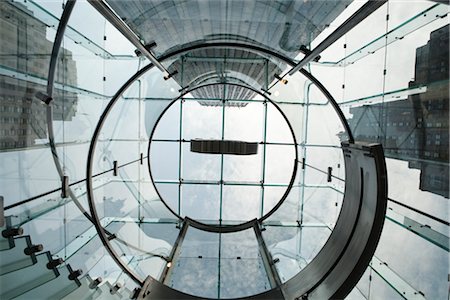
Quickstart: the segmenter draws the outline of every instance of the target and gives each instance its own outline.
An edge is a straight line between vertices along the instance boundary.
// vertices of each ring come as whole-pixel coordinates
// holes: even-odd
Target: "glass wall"
[[[345,186],[345,166],[340,143],[349,137],[326,96],[302,74],[283,76],[290,70],[286,62],[243,49],[216,48],[191,50],[162,63],[169,71],[179,71],[168,80],[154,67],[131,84],[112,107],[100,131],[92,160],[93,195],[98,216],[122,262],[143,280],[149,275],[173,288],[202,297],[221,298],[244,297],[269,290],[295,276],[317,255],[333,230],[341,208]],[[449,5],[428,1],[405,2],[390,0],[322,53],[320,59],[304,67],[330,91],[344,113],[356,141],[383,144],[388,174],[388,205],[383,232],[374,258],[348,299],[448,298],[449,206]],[[90,219],[86,184],[88,151],[97,125],[110,100],[132,75],[149,63],[98,11],[85,1],[77,1],[65,32],[57,63],[53,96],[50,105],[44,104],[53,43],[66,1],[0,1],[0,188],[9,225],[20,227],[54,256],[94,277],[101,276],[110,283],[120,282],[130,289],[137,284],[118,266],[106,251]],[[300,60],[299,47],[314,48],[364,3],[337,3],[326,20],[303,24],[300,15],[287,13],[303,9],[299,0],[290,6],[259,2],[252,9],[246,1],[228,1],[191,6],[171,0],[138,15],[140,0],[126,6],[123,1],[107,1],[147,45],[156,40],[155,54],[159,56],[187,45],[219,41],[252,43]],[[191,153],[189,141],[200,138],[258,142],[258,155],[245,157]],[[211,225],[233,225],[264,216],[280,203],[278,209],[261,223],[261,228],[251,228],[234,233],[211,233],[187,225],[178,217],[187,217]],[[310,36],[293,34],[303,25],[317,22]],[[212,84],[179,97],[186,90],[200,84]],[[255,88],[274,102],[247,88],[236,88],[237,84]],[[175,32],[184,39],[164,38]],[[302,40],[302,45],[292,45],[294,39]],[[267,265],[268,260],[274,263],[275,271]],[[192,36],[186,33],[203,27]],[[328,2],[320,1],[322,12]],[[292,175],[294,180],[286,196]],[[63,188],[65,179],[69,189]]]

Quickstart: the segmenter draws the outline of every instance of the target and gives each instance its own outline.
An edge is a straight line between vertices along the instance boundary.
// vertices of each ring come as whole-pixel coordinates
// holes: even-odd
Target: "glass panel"
[[[293,174],[293,170],[296,163],[295,151],[295,147],[292,145],[266,145],[266,155],[265,178],[265,183],[272,184],[283,184],[287,185],[291,180]]]
[[[271,108],[269,104],[268,110],[268,114],[267,118],[268,120],[267,131],[267,141],[272,142],[276,142],[293,143],[294,141],[291,132],[284,119],[279,116],[279,111]],[[289,122],[292,128],[294,134],[297,140],[301,137],[301,135],[303,128],[303,106],[299,104],[293,103],[286,103],[276,102],[276,103],[285,116]]]
[[[258,145],[258,153],[253,155],[223,155],[223,180],[226,181],[240,183],[248,182],[259,183],[261,180],[263,155],[264,155],[263,145]]]
[[[281,280],[284,283],[299,272],[316,256],[327,240],[331,232],[328,228],[320,227],[301,227],[265,226],[266,229],[263,233],[263,237],[270,252],[273,259],[279,259],[279,262],[275,264]]]
[[[81,269],[85,275],[88,273],[93,277],[101,276],[103,279],[105,275],[103,272],[103,270],[106,270],[106,265],[102,264],[104,256],[107,255],[106,249],[103,246],[98,235],[85,243],[81,243],[78,249],[72,256],[67,258],[66,263],[76,267],[77,269]],[[102,272],[98,273],[93,272],[92,268],[99,265],[103,268]],[[116,265],[112,264],[111,267]]]
[[[44,149],[32,149],[24,151],[4,152],[0,153],[0,172],[1,176],[0,185],[4,199],[4,203],[5,207],[20,201],[45,192],[62,187],[61,186],[60,180],[55,168],[50,150],[46,148]]]
[[[303,196],[304,198],[303,202],[302,221],[306,223],[321,223],[333,228],[339,215],[343,199],[343,194],[325,186],[323,187],[305,187]]]
[[[222,212],[222,219],[228,221],[233,221],[241,223],[258,217],[261,213],[261,186],[229,186],[227,185],[223,187],[223,203],[221,208]]]
[[[418,290],[423,292],[427,298],[445,298],[448,292],[446,285],[446,281],[448,273],[448,252],[439,248],[416,235],[407,231],[398,225],[386,220],[380,242],[376,252],[377,257],[384,262],[404,280]],[[405,258],[409,260],[420,261],[420,265],[406,263]],[[390,278],[386,278],[386,281],[391,282]]]
[[[259,247],[253,229],[246,230],[234,233],[222,234],[221,238],[220,277],[220,298],[238,298],[258,294],[271,289],[269,281],[259,251]]]
[[[206,106],[192,100],[187,100],[183,105],[183,139],[188,140],[198,138],[221,139],[222,135],[222,107],[218,107]],[[208,127],[203,125],[208,124]]]
[[[221,198],[220,193],[220,187],[216,185],[188,184],[184,184],[181,193],[182,196],[181,201],[181,214],[200,221],[212,221],[215,223],[219,220],[220,208],[220,202]]]
[[[190,227],[187,232],[181,247],[180,256],[174,263],[172,267],[172,273],[166,284],[169,286],[186,293],[202,297],[217,298],[219,290],[219,257],[220,237],[218,234],[206,232]]]
[[[180,109],[185,104],[179,101],[170,106],[168,110],[164,113],[159,122],[156,128],[153,136],[153,140],[163,139],[164,140],[180,140]],[[147,106],[148,104],[147,100],[144,105]]]
[[[221,155],[212,155],[208,154],[191,152],[189,143],[182,143],[183,150],[182,157],[182,179],[186,181],[188,180],[197,181],[202,180],[215,181],[219,181],[221,178]]]
[[[375,298],[386,299],[404,299],[403,294],[396,291],[392,288],[391,284],[393,284],[394,283],[390,280],[384,281],[385,279],[379,276],[376,272],[372,272],[372,278],[370,284],[370,293],[371,297]]]
[[[263,136],[262,137],[264,122],[264,105],[261,103],[247,103],[245,107],[226,107],[225,114],[225,140],[238,140],[250,142],[262,142]]]
[[[46,250],[55,252],[61,250],[65,245],[65,228],[63,218],[64,220],[65,206],[61,206],[49,212],[44,216],[40,218],[36,218],[33,220],[22,225],[24,232],[28,233],[32,238],[33,244],[43,244]]]
[[[300,218],[300,201],[302,196],[301,193],[301,189],[298,185],[293,187],[281,206],[267,219],[267,222],[272,222],[276,223],[283,222],[297,222]],[[266,186],[264,189],[264,214],[268,213],[281,199],[284,194],[286,190],[286,187]]]

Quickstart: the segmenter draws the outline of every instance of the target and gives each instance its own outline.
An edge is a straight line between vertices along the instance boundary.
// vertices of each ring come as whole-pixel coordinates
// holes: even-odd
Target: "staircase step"
[[[92,280],[88,275],[80,279],[81,285],[81,287],[77,289],[63,298],[61,299],[64,300],[91,300],[96,299],[102,294],[102,290],[98,287],[91,289],[90,286]]]
[[[122,296],[119,291],[114,294],[111,294],[110,292],[110,288],[111,290],[112,286],[109,282],[105,282],[105,284],[101,285],[100,288],[102,292],[100,296],[97,298],[95,299],[100,300],[104,300],[113,299],[117,300],[121,299]]]
[[[49,252],[45,252],[35,256],[37,262],[30,266],[0,276],[0,299],[4,300],[8,299],[12,299],[49,281],[57,277],[60,273],[55,269],[47,269],[47,264],[52,258]]]
[[[67,266],[63,266],[58,268],[59,276],[29,291],[22,294],[14,299],[21,300],[27,300],[31,299],[38,300],[45,300],[61,299],[67,295],[77,290],[81,289],[81,282],[77,279],[73,280],[69,280],[70,271]]]
[[[34,253],[30,255],[26,255],[24,252],[25,249],[31,246],[31,241],[29,236],[24,236],[20,237],[14,238],[14,246],[13,248],[1,251],[0,260],[0,275],[4,275],[11,272],[30,266],[36,263],[36,256]]]

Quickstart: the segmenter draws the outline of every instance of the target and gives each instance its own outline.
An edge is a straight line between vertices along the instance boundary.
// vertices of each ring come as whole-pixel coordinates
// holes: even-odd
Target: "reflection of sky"
[[[225,111],[224,132],[224,139],[231,140],[240,140],[250,142],[262,142],[264,138],[264,105],[260,103],[250,103],[243,108],[226,107]],[[188,140],[197,138],[210,139],[222,139],[222,107],[210,107],[202,106],[195,101],[187,101],[182,104],[183,108],[182,117],[182,139]],[[261,206],[261,186],[232,186],[228,185],[223,187],[223,220],[244,221],[260,216]],[[204,220],[218,220],[220,207],[220,187],[208,185],[194,185],[184,184],[182,188],[181,207],[181,214]],[[221,177],[221,155],[202,154],[190,152],[190,143],[182,143],[181,178],[185,181],[189,180],[206,181],[219,181]],[[259,144],[257,155],[246,156],[224,155],[223,172],[223,180],[240,183],[251,182],[257,184],[262,180],[264,146]],[[294,146],[286,146],[266,145],[266,183],[288,184],[293,166],[294,157]],[[177,142],[154,142],[151,155],[152,172],[155,180],[178,180],[179,147]],[[286,123],[279,112],[270,103],[267,118],[268,133],[267,142],[283,142],[292,143],[292,136]],[[179,134],[174,133],[174,128],[179,126],[180,101],[170,107],[158,125],[154,136],[159,139],[179,139]],[[169,194],[162,194],[163,199],[177,196],[178,185],[174,184],[170,187],[163,187]],[[270,202],[271,207],[265,207],[266,211],[270,210],[277,202]],[[146,105],[153,108],[153,104],[149,101]],[[169,203],[177,203],[172,199],[168,199]],[[176,211],[178,207],[172,207]]]

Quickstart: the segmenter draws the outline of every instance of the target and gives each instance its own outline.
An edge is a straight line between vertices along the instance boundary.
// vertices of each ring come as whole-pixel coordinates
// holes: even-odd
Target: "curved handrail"
[[[112,108],[125,91],[129,87],[139,78],[155,66],[152,64],[148,64],[133,75],[116,93],[106,107],[101,116],[94,132],[89,149],[87,161],[86,178],[88,200],[92,219],[102,242],[114,260],[134,281],[142,286],[144,283],[120,258],[120,257],[113,248],[108,239],[105,232],[100,223],[96,209],[92,187],[92,168],[95,149],[97,141],[106,118]],[[223,48],[244,49],[258,53],[274,57],[292,66],[296,63],[281,54],[262,47],[242,43],[222,42],[209,43],[194,45],[168,53],[158,59],[162,61],[193,50],[207,48],[215,48],[219,47]],[[338,114],[347,131],[349,138],[349,142],[353,144],[353,137],[349,126],[344,116],[337,103],[332,96],[320,82],[311,74],[303,69],[299,71],[308,79],[316,84],[321,91],[325,91],[324,95],[326,96]]]

